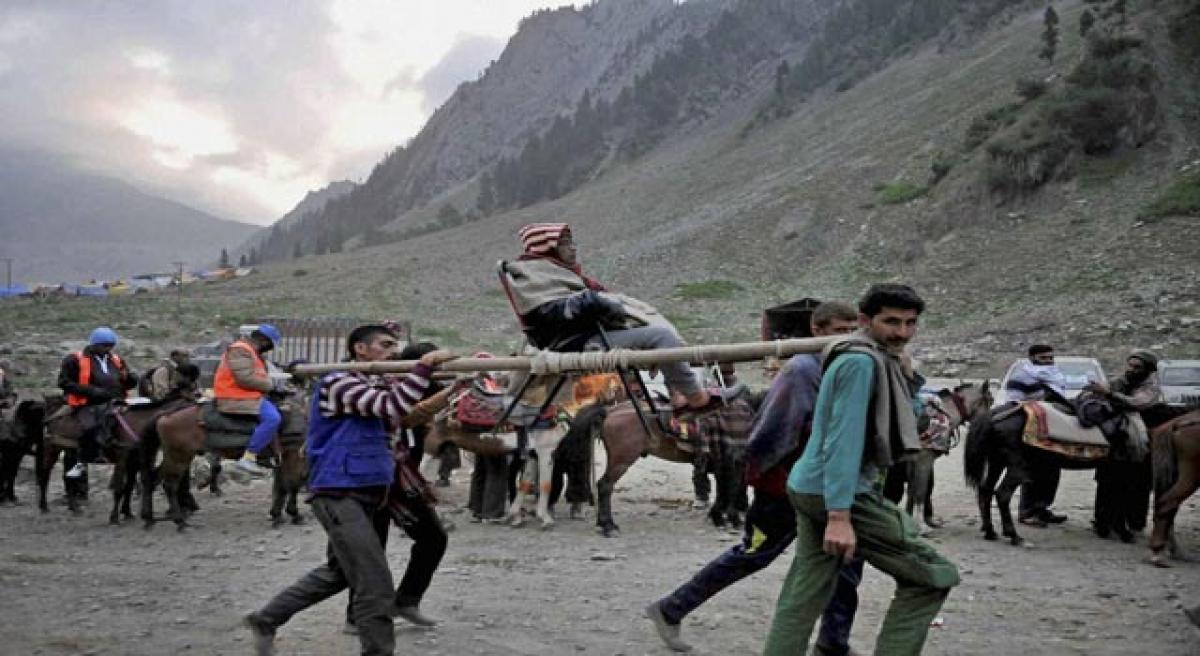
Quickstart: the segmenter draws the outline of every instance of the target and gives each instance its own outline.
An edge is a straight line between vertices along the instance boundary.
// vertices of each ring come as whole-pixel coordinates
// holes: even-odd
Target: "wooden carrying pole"
[[[751,361],[770,356],[785,357],[801,353],[819,353],[837,337],[820,337],[759,342],[694,346],[661,349],[639,350],[620,349],[607,352],[542,352],[535,356],[520,356],[485,358],[461,358],[439,365],[438,370],[443,372],[530,371],[541,373],[615,371],[617,367],[647,367],[660,364],[676,362],[710,363]],[[390,361],[296,365],[292,373],[301,377],[317,376],[334,371],[353,371],[369,373],[404,373],[412,370],[418,361]]]

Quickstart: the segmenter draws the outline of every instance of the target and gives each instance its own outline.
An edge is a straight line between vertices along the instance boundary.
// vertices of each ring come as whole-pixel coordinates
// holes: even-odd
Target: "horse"
[[[1155,496],[1154,516],[1150,542],[1152,564],[1162,567],[1170,567],[1164,552],[1169,545],[1172,555],[1182,559],[1183,555],[1176,542],[1174,534],[1174,519],[1179,508],[1200,486],[1200,410],[1193,410],[1188,413],[1168,421],[1151,429],[1151,451]]]
[[[904,498],[907,486],[906,510],[912,516],[921,536],[929,536],[934,529],[943,527],[944,522],[935,516],[932,503],[935,461],[957,445],[960,428],[976,413],[989,409],[993,402],[989,381],[985,380],[980,386],[964,382],[953,389],[945,388],[937,392],[937,402],[925,404],[926,412],[930,415],[931,425],[936,430],[947,431],[943,444],[922,439],[922,450],[894,464],[887,473],[885,495],[897,504]]]
[[[154,477],[150,469],[160,447],[164,456],[158,471],[168,503],[167,518],[175,523],[179,532],[188,527],[189,474],[192,461],[197,454],[208,451],[233,459],[240,458],[246,445],[224,446],[213,444],[202,418],[205,404],[195,403],[159,415],[142,430],[145,454],[142,464],[144,490],[141,502],[140,516],[148,530],[154,525],[152,493]],[[306,478],[304,458],[302,454],[302,439],[288,439],[278,437],[280,466],[274,477],[270,513],[273,527],[282,526],[284,506],[293,524],[299,525],[304,521],[298,507],[297,498]],[[285,436],[294,436],[297,431],[289,422],[299,422],[303,417],[302,410],[297,409],[285,414],[285,424],[281,432]],[[218,467],[213,469],[209,484],[215,494],[219,494],[219,488],[215,488],[219,473]]]
[[[11,503],[15,505],[20,502],[15,493],[15,482],[23,457],[35,454],[35,446],[43,437],[44,402],[27,398],[18,402],[11,412],[11,418],[0,418],[0,505]]]
[[[131,501],[137,475],[143,465],[140,433],[157,415],[191,403],[187,398],[173,397],[160,402],[128,405],[114,404],[111,412],[105,415],[104,421],[109,422],[113,438],[103,450],[105,458],[115,465],[108,485],[113,495],[113,503],[109,518],[110,524],[119,525],[122,517],[132,518]],[[50,473],[63,450],[77,450],[81,428],[71,412],[62,411],[62,405],[48,400],[46,407],[46,429],[36,456],[36,475],[39,492],[39,507],[42,512],[48,512],[47,493]],[[79,513],[78,501],[80,495],[68,489],[67,494],[68,509],[75,514]]]
[[[1031,473],[1055,467],[1071,470],[1095,469],[1106,458],[1114,458],[1111,452],[1101,457],[1073,457],[1027,444],[1023,439],[1026,417],[1025,411],[1017,410],[994,420],[989,411],[980,412],[971,418],[964,458],[964,472],[967,485],[977,490],[977,498],[981,516],[981,530],[985,540],[997,540],[990,512],[993,495],[996,500],[1002,523],[1002,535],[1010,540],[1011,545],[1019,546],[1026,542],[1019,535],[1012,520],[1009,503],[1018,486],[1033,479]],[[1142,462],[1143,454],[1133,458],[1137,462]]]
[[[665,432],[653,417],[649,423],[654,435],[648,435],[631,402],[625,401],[612,407],[600,426],[599,436],[605,447],[607,456],[606,468],[596,487],[598,498],[597,529],[605,538],[619,535],[619,527],[612,518],[611,500],[616,483],[636,460],[647,453],[671,462],[692,464],[696,458],[695,453],[680,444],[676,437]],[[698,444],[694,448],[706,449],[718,474],[717,496],[708,514],[715,525],[722,526],[726,520],[735,525],[742,524],[736,505],[738,491],[742,484],[742,457],[753,411],[745,400],[729,401],[717,410],[699,415],[697,420],[704,422],[715,438],[706,445]]]

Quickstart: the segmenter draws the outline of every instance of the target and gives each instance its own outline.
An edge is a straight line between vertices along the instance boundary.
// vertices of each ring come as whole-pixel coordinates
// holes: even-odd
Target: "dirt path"
[[[239,619],[322,559],[324,536],[317,524],[272,530],[266,518],[269,484],[231,485],[222,500],[201,494],[200,528],[180,534],[167,524],[145,532],[137,522],[114,528],[106,524],[109,496],[95,475],[91,503],[82,517],[71,517],[60,504],[43,516],[33,507],[34,488],[26,470],[17,489],[26,504],[0,510],[0,654],[247,654],[251,649]],[[398,653],[436,655],[667,654],[639,612],[648,601],[668,591],[738,538],[705,525],[702,513],[688,509],[690,473],[686,467],[645,459],[623,480],[614,505],[623,537],[605,540],[593,532],[592,522],[561,521],[552,532],[470,524],[459,508],[465,502],[467,473],[459,470],[440,507],[457,523],[448,554],[423,607],[445,622],[433,632],[399,627]],[[1089,472],[1065,472],[1057,508],[1071,516],[1062,528],[1023,530],[1037,546],[1027,550],[979,540],[973,501],[962,484],[957,455],[939,463],[936,506],[949,523],[933,541],[962,568],[964,580],[943,608],[944,627],[932,629],[926,654],[1057,654],[1182,656],[1200,654],[1200,633],[1180,613],[1181,604],[1200,604],[1200,565],[1191,562],[1164,570],[1147,566],[1144,536],[1135,547],[1095,538],[1087,529],[1093,487]],[[790,552],[769,569],[721,594],[685,621],[684,634],[700,654],[754,654],[760,649]],[[341,634],[345,595],[303,613],[280,631],[279,654],[357,654],[357,641]],[[852,643],[868,653],[892,589],[884,576],[868,568]],[[1182,510],[1178,536],[1193,552],[1200,552],[1200,513],[1195,499]],[[394,535],[391,552],[394,571],[402,571],[408,543]]]

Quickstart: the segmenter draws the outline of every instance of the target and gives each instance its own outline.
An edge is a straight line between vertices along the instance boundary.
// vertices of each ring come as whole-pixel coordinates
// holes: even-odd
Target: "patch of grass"
[[[674,295],[679,298],[691,300],[701,300],[724,299],[732,298],[736,292],[740,291],[744,288],[736,282],[718,279],[714,279],[693,283],[682,283],[675,286]]]
[[[905,181],[901,181],[884,185],[878,192],[878,198],[880,203],[886,205],[905,203],[926,194],[929,188],[923,186],[919,186]]]
[[[1081,187],[1088,188],[1093,188],[1108,184],[1113,180],[1126,172],[1136,159],[1131,155],[1110,157],[1086,157],[1079,163],[1078,174]]]
[[[436,343],[440,346],[459,346],[466,345],[467,342],[456,329],[424,326],[413,328],[414,341],[431,341]]]
[[[1194,171],[1176,181],[1166,188],[1157,198],[1144,208],[1140,215],[1143,218],[1171,216],[1200,216],[1200,171]]]
[[[679,331],[687,331],[706,328],[712,325],[708,321],[694,314],[686,314],[664,313],[664,317],[676,327]]]

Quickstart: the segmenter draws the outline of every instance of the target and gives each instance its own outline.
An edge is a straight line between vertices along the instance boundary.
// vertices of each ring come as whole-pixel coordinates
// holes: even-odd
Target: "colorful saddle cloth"
[[[1021,409],[1027,416],[1022,440],[1031,446],[1045,450],[1051,451],[1072,459],[1089,460],[1101,459],[1108,455],[1110,446],[1104,435],[1099,428],[1082,428],[1076,417],[1059,409],[1053,405],[1036,401],[1027,401],[1020,404]]]

